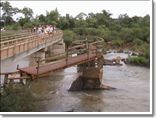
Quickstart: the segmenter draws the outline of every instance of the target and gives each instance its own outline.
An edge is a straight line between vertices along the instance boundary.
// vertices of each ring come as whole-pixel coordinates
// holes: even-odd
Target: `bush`
[[[76,36],[74,32],[70,30],[65,30],[63,35],[64,43],[65,43],[67,47],[71,45],[72,41],[74,41]]]
[[[146,49],[148,50],[145,50],[144,55],[145,58],[150,59],[150,50]]]
[[[113,40],[112,43],[113,45],[120,46],[124,44],[124,41],[120,39],[115,39],[117,40]]]
[[[148,65],[149,64],[149,60],[144,57],[140,56],[136,57],[129,57],[128,59],[129,63],[139,65]]]
[[[15,23],[16,24],[9,25],[4,28],[7,30],[19,30],[21,28],[19,24]]]
[[[79,35],[84,35],[85,33],[84,32],[84,28],[75,28],[73,29],[76,34]]]
[[[142,45],[143,43],[143,41],[137,38],[136,39],[135,38],[133,42],[136,46],[136,43],[138,45]]]
[[[34,97],[29,88],[28,90],[28,87],[18,87],[14,88],[9,86],[5,88],[3,94],[0,95],[1,102],[0,105],[1,108],[0,109],[1,112],[30,112],[37,111],[38,109],[38,107],[35,101],[36,101],[36,97]]]
[[[33,28],[35,26],[30,22],[26,23],[25,23],[23,27],[24,28]]]

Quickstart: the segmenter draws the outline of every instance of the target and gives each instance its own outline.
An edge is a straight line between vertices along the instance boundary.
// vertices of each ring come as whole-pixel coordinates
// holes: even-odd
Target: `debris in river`
[[[48,93],[53,94],[54,94],[58,91],[51,91]]]
[[[111,65],[111,66],[115,65],[113,66],[117,65],[122,66],[124,64],[118,63],[117,64],[116,59],[108,60],[110,59],[105,59],[104,61],[104,65]]]

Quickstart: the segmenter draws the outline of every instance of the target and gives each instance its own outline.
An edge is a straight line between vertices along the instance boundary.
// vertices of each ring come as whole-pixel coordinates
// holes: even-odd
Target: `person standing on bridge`
[[[53,32],[53,27],[54,26],[50,25],[49,34],[50,36]]]
[[[37,27],[36,29],[36,25],[35,27],[34,25],[33,32],[36,33]]]
[[[37,30],[37,32],[40,36],[42,33],[42,27],[40,25]]]
[[[37,32],[40,36],[41,37],[43,38],[44,32],[44,30],[43,26],[39,26]]]
[[[54,24],[53,26],[53,32],[55,33],[56,32],[56,28]]]
[[[50,30],[50,26],[48,24],[45,29],[46,30],[46,34],[49,34]]]

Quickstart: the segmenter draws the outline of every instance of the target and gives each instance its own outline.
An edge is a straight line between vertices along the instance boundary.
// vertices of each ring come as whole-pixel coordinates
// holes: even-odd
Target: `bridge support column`
[[[103,78],[103,69],[102,64],[100,67],[100,65],[98,66],[97,62],[93,61],[95,62],[92,61],[92,62],[87,63],[83,66],[81,70],[82,74],[82,75],[79,76],[72,84],[69,90],[70,91],[76,91],[85,90],[100,89],[104,89],[108,90],[111,89],[115,89],[111,87],[103,84],[102,82]]]
[[[60,42],[47,47],[47,50],[46,57],[50,57],[56,55],[56,54],[60,54],[65,52],[65,43],[64,45],[63,41]]]
[[[103,73],[103,69],[101,68],[89,67],[91,68],[85,68],[83,72],[81,77],[82,79],[83,85],[83,89],[95,89],[100,88],[102,80]]]

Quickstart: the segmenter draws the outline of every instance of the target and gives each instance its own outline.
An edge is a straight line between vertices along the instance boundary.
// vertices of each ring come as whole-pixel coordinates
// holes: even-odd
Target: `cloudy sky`
[[[66,13],[68,13],[74,17],[81,12],[83,12],[87,14],[91,12],[95,13],[100,12],[104,9],[110,12],[111,13],[113,18],[116,18],[120,15],[118,14],[123,14],[127,13],[130,17],[137,15],[135,16],[144,16],[147,14],[151,14],[151,1],[9,1],[13,7],[23,8],[24,6],[32,8],[34,12],[34,16],[42,14],[46,15],[46,10],[49,11],[53,10],[56,8],[58,9],[59,13],[63,16],[65,16]]]

